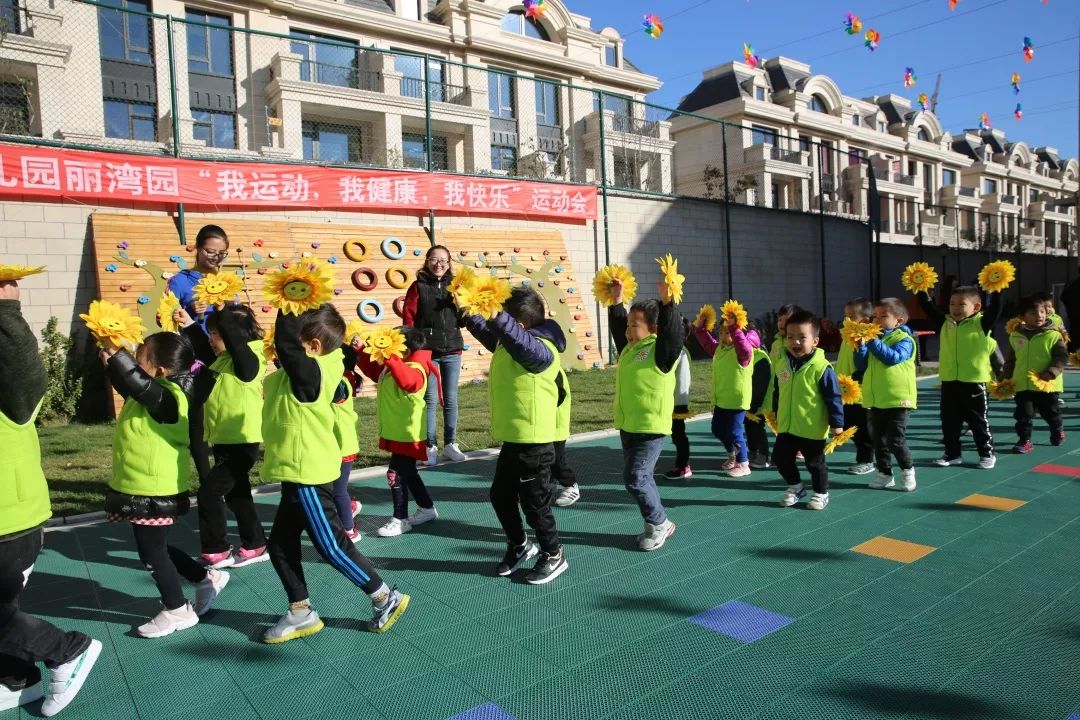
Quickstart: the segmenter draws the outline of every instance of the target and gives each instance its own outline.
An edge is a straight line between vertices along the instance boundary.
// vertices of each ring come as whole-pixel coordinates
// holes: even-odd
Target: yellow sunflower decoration
[[[45,272],[45,266],[30,266],[16,265],[0,264],[0,282],[7,281],[18,281],[26,277]]]
[[[988,385],[989,392],[991,397],[996,400],[1006,400],[1015,396],[1015,387],[1014,382],[1010,379],[1004,379],[999,381],[991,381]]]
[[[1074,352],[1069,355],[1069,363],[1075,366],[1080,367],[1080,350]]]
[[[846,342],[853,347],[856,347],[859,342],[865,343],[877,338],[882,332],[882,328],[875,323],[855,321],[849,318],[845,318],[841,328],[841,335]]]
[[[754,413],[748,411],[744,414],[746,419],[756,423],[762,423],[762,417]]]
[[[980,287],[987,292],[1000,292],[1007,288],[1016,277],[1016,268],[1009,260],[999,260],[986,264],[979,273],[978,280]]]
[[[778,435],[778,428],[776,422],[776,414],[770,411],[766,411],[763,415],[766,425],[774,435]]]
[[[1022,318],[1018,317],[1014,317],[1006,322],[1005,326],[1005,330],[1007,334],[1011,334],[1017,332],[1023,322]]]
[[[699,311],[694,321],[693,325],[698,328],[702,328],[710,332],[715,328],[717,321],[717,314],[715,308],[709,304],[704,304]]]
[[[1042,379],[1036,371],[1033,370],[1028,372],[1028,380],[1038,391],[1051,393],[1056,391],[1055,382]]]
[[[406,351],[406,344],[404,335],[396,328],[388,327],[377,327],[368,333],[363,350],[369,354],[372,360],[380,364],[384,364],[392,357],[403,358]]]
[[[267,276],[263,290],[264,296],[269,304],[287,314],[300,315],[305,312],[317,308],[332,299],[335,280],[331,266],[314,258],[306,258]]]
[[[838,374],[838,379],[841,391],[842,404],[847,405],[853,405],[861,401],[862,397],[862,391],[860,383],[851,376],[848,375]]]
[[[464,285],[468,285],[474,282],[477,277],[476,273],[469,267],[462,266],[456,271],[447,287],[450,294],[454,296],[459,288]]]
[[[493,319],[502,308],[504,302],[510,297],[511,289],[507,280],[490,276],[488,277],[477,277],[473,282],[459,287],[455,295],[457,305],[467,313],[478,315],[486,319]]]
[[[678,261],[670,253],[661,258],[656,258],[656,262],[660,265],[661,270],[668,294],[672,302],[676,304],[681,303],[683,286],[686,277],[678,272]]]
[[[179,331],[179,327],[174,317],[174,312],[181,308],[178,298],[170,291],[166,291],[162,296],[159,302],[156,313],[159,326],[166,332],[170,332],[174,333]]]
[[[146,329],[137,315],[127,308],[105,300],[96,300],[91,302],[87,313],[79,315],[102,348],[109,346],[134,350],[143,340]]]
[[[232,301],[237,295],[243,291],[243,283],[240,277],[232,272],[216,272],[204,275],[194,287],[193,292],[195,300],[208,306],[222,307],[228,302]]]
[[[914,294],[922,292],[927,292],[935,286],[938,280],[938,276],[934,268],[927,263],[923,262],[915,262],[906,267],[902,275],[901,280],[904,288]]]
[[[345,343],[350,344],[356,339],[366,340],[367,336],[370,331],[370,327],[364,322],[358,319],[352,319],[346,325],[344,339]]]
[[[840,446],[851,440],[858,430],[858,426],[853,426],[843,431],[840,435],[833,436],[826,444],[824,450],[825,455],[831,454]]]
[[[721,314],[725,325],[730,325],[733,323],[738,329],[743,330],[747,327],[748,321],[747,311],[741,303],[736,300],[728,300],[722,305]]]
[[[269,361],[276,361],[277,357],[275,343],[275,334],[276,326],[271,324],[263,336],[263,353],[265,358]]]
[[[621,303],[631,303],[636,294],[637,284],[635,277],[627,267],[619,264],[612,264],[603,267],[594,275],[593,288],[593,295],[604,307],[609,307],[615,303],[612,293],[612,286],[616,281],[622,284],[622,294]]]

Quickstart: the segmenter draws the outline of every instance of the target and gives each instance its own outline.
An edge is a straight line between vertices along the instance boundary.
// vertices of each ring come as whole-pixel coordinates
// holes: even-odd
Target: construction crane
[[[936,114],[936,110],[938,102],[940,85],[941,83],[941,74],[938,72],[936,79],[934,90],[929,102],[929,108],[930,112]]]

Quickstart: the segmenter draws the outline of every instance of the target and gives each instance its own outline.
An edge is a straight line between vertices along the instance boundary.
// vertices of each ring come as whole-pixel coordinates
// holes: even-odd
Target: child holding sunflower
[[[1035,297],[1023,298],[1017,307],[1022,322],[1010,333],[1004,373],[1006,377],[1011,378],[1016,394],[1015,427],[1018,438],[1012,452],[1023,454],[1032,452],[1032,420],[1036,409],[1049,426],[1051,445],[1058,446],[1064,442],[1065,437],[1058,398],[1063,389],[1063,371],[1068,359],[1068,355],[1062,329],[1048,318],[1045,305]]]
[[[437,519],[438,513],[417,469],[417,462],[427,459],[426,392],[429,375],[437,385],[440,380],[439,370],[426,346],[425,335],[421,330],[406,326],[398,327],[388,345],[393,353],[379,352],[380,347],[369,347],[376,352],[364,352],[364,340],[358,338],[358,365],[362,373],[377,384],[377,417],[380,449],[392,453],[386,476],[392,493],[393,517],[376,532],[383,537],[393,537],[409,531],[415,526]],[[410,516],[408,512],[410,492],[417,502],[417,510]]]
[[[856,451],[856,461],[848,470],[849,474],[864,475],[874,471],[873,456],[873,445],[868,424],[867,412],[861,402],[861,387],[857,392],[860,399],[849,402],[845,399],[844,408],[845,430],[857,427],[853,440]],[[842,341],[835,366],[836,375],[850,378],[852,391],[863,379],[864,371],[857,368],[854,359],[854,347],[848,342]],[[868,323],[873,320],[873,303],[865,298],[860,297],[849,300],[844,306],[844,318],[853,322]]]

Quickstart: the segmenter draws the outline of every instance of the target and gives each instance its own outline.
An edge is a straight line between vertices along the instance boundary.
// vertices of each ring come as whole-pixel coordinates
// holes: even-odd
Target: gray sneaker
[[[555,504],[560,507],[567,507],[575,503],[581,496],[580,490],[577,483],[560,489],[555,499]]]
[[[262,638],[264,643],[271,644],[279,644],[287,641],[312,635],[323,629],[324,624],[315,610],[310,608],[295,610],[290,608],[275,625],[265,631]]]
[[[200,617],[210,610],[214,602],[222,590],[229,582],[231,575],[227,572],[210,568],[207,572],[207,577],[202,581],[196,583],[196,599],[194,605],[195,613]]]
[[[368,624],[369,630],[378,633],[383,633],[389,630],[405,611],[410,603],[410,596],[402,593],[395,588],[392,588],[386,603],[381,606],[374,606],[372,619]]]
[[[645,522],[644,532],[637,536],[637,540],[639,549],[647,552],[656,550],[663,546],[668,538],[675,532],[676,526],[670,519],[666,519],[663,523],[656,525]]]

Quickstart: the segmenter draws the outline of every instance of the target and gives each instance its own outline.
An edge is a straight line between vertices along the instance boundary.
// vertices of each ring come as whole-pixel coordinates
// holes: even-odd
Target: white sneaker
[[[97,660],[102,650],[102,642],[92,639],[90,644],[86,650],[76,658],[53,669],[49,670],[49,684],[48,693],[41,708],[42,714],[47,717],[54,716],[68,706],[75,698],[81,689],[87,677]]]
[[[137,628],[136,632],[143,638],[156,638],[163,637],[177,631],[190,628],[199,623],[199,617],[195,612],[191,603],[187,602],[182,606],[174,610],[162,609],[156,616]]]
[[[875,467],[874,467],[873,463],[856,463],[848,468],[848,473],[854,475],[865,475],[874,472]]]
[[[392,518],[381,527],[377,529],[376,533],[382,537],[394,537],[410,531],[412,528],[410,521],[407,519],[403,520],[395,518]]]
[[[433,466],[437,465],[438,461],[438,448],[435,446],[427,446],[427,457],[426,466]]]
[[[942,455],[942,456],[933,460],[934,464],[940,467],[958,466],[963,464],[962,456],[958,456],[950,458],[946,455]]]
[[[44,682],[40,680],[36,683],[18,690],[13,690],[8,688],[4,685],[0,683],[0,712],[22,706],[39,700],[43,697],[44,691]]]
[[[561,489],[555,497],[555,504],[560,507],[567,507],[575,503],[581,496],[579,487],[576,483],[572,485]]]
[[[982,469],[993,469],[996,465],[996,455],[991,455],[986,457],[981,457],[978,463],[978,467]]]
[[[410,527],[413,527],[438,519],[439,515],[435,507],[427,508],[418,507],[408,520]]]
[[[914,491],[916,487],[915,468],[913,467],[905,470],[902,470],[901,489],[907,492]]]
[[[789,486],[786,490],[780,501],[780,507],[792,507],[805,497],[806,493],[804,484],[800,483],[793,486]]]
[[[878,472],[874,480],[869,483],[869,487],[873,489],[887,489],[895,486],[895,482],[891,474],[887,474]]]
[[[823,510],[829,503],[829,493],[815,493],[812,496],[810,501],[807,504],[808,509],[813,510]]]
[[[457,442],[449,443],[443,448],[443,457],[452,462],[459,462],[467,459],[467,457],[461,450]]]
[[[656,526],[646,522],[644,528],[644,532],[637,536],[638,546],[641,551],[652,551],[658,549],[663,546],[668,538],[675,532],[676,526],[669,518],[662,523]]]
[[[279,644],[287,641],[312,635],[322,630],[324,625],[316,611],[311,607],[300,609],[289,609],[276,624],[265,631],[262,637],[263,642],[269,644]]]
[[[209,569],[206,578],[196,584],[196,597],[194,608],[196,615],[201,616],[210,610],[219,593],[229,582],[231,576],[228,572]]]

